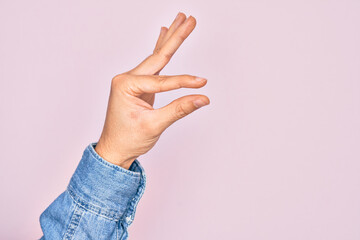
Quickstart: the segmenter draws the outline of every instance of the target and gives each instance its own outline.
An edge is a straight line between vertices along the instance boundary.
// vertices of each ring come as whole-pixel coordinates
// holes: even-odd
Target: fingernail
[[[197,77],[196,76],[195,81],[199,82],[203,82],[207,80],[205,78]]]
[[[175,20],[177,20],[179,18],[180,14],[180,12],[179,12],[176,17]]]
[[[189,15],[186,20],[187,23],[190,19],[190,18],[194,18],[193,17],[192,15]]]
[[[204,106],[208,104],[207,103],[200,99],[197,99],[193,101],[193,103],[195,106],[195,107],[199,108]]]

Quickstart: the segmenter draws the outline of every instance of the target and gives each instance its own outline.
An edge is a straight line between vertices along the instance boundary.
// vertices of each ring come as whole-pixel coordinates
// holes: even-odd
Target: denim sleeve
[[[108,162],[99,156],[94,149],[97,143],[92,143],[87,146],[66,190],[52,202],[48,208],[40,215],[40,223],[43,233],[42,239],[56,240],[59,239],[65,240],[102,239],[112,240],[111,239],[123,240],[128,239],[128,234],[127,227],[133,222],[137,205],[144,192],[145,188],[146,179],[144,170],[137,159],[132,164],[128,170]]]

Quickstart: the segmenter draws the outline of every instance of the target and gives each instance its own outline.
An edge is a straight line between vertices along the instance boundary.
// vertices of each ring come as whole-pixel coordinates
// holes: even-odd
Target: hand
[[[153,105],[156,93],[182,88],[198,88],[203,87],[208,80],[189,75],[165,76],[159,75],[160,71],[164,68],[181,44],[190,34],[196,26],[196,21],[194,17],[190,16],[187,18],[184,14],[180,12],[175,19],[169,28],[162,27],[152,55],[148,57],[135,68],[127,72],[118,75],[113,78],[111,84],[111,88],[104,128],[95,149],[98,154],[107,161],[127,169],[137,157],[144,154],[150,150],[158,140],[162,132],[173,123],[189,114],[197,109],[210,103],[209,98],[203,95],[188,95],[177,99],[162,108],[154,109]]]

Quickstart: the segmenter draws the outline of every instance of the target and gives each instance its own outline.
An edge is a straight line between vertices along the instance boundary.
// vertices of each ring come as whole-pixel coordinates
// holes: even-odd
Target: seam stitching
[[[78,196],[75,193],[71,188],[72,187],[68,186],[67,190],[70,196],[77,206],[81,207],[81,208],[97,215],[105,218],[109,220],[116,221],[120,219],[120,214],[118,213],[114,210],[107,210],[95,205],[89,203],[83,200]]]
[[[79,225],[81,218],[84,212],[84,209],[80,208],[77,206],[76,206],[72,217],[70,221],[70,223],[67,230],[65,235],[63,239],[66,240],[70,240],[74,237],[76,230]]]

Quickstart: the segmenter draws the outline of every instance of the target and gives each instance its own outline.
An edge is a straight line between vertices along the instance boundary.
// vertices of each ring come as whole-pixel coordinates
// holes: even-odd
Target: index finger
[[[159,71],[163,69],[170,60],[173,55],[183,42],[190,34],[194,29],[196,25],[196,20],[193,16],[189,16],[184,23],[180,25],[172,35],[163,45],[163,46],[148,57],[136,67],[132,70],[130,72],[134,74],[148,75],[152,75]]]

